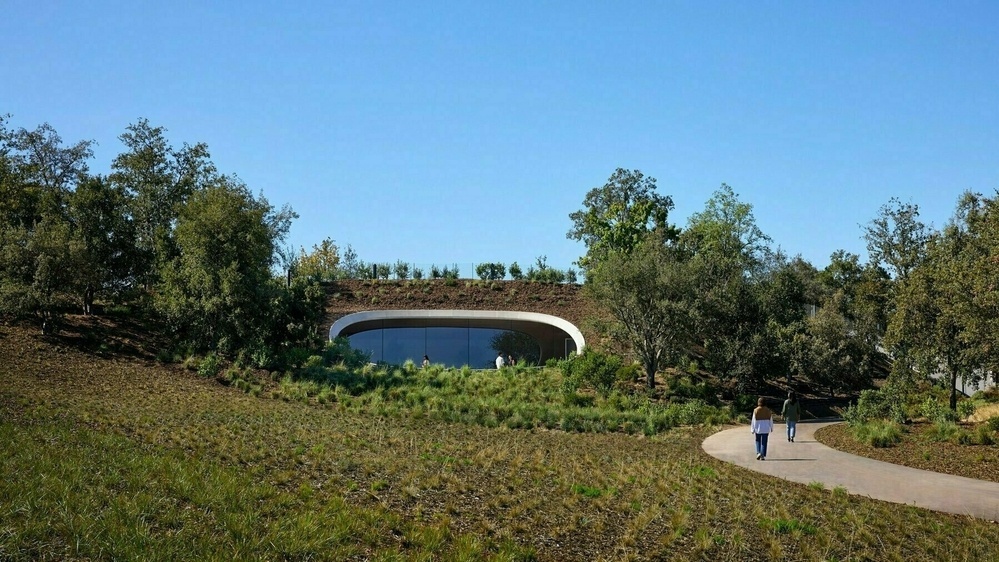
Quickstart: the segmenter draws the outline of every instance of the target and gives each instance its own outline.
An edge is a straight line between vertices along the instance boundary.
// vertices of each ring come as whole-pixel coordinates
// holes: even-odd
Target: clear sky
[[[860,230],[892,196],[920,205],[923,220],[942,227],[965,189],[993,195],[999,186],[999,2],[547,2],[99,2],[9,1],[0,20],[0,113],[11,113],[14,128],[50,123],[67,143],[90,138],[98,143],[90,169],[104,174],[122,147],[117,137],[139,117],[166,128],[170,144],[206,142],[220,171],[235,174],[277,206],[289,203],[298,213],[288,243],[309,248],[327,237],[353,246],[363,260],[448,264],[490,261],[530,263],[543,254],[556,267],[567,268],[585,249],[564,236],[588,189],[602,185],[617,167],[636,169],[658,179],[658,191],[675,199],[672,221],[682,226],[724,181],[754,209],[758,225],[781,248],[822,268],[837,248],[867,256]]]

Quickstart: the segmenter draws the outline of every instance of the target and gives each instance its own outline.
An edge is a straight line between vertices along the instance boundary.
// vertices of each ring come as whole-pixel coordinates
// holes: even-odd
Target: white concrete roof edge
[[[401,319],[405,318],[491,320],[514,320],[534,322],[553,326],[563,330],[574,340],[578,352],[582,352],[585,345],[585,341],[581,332],[574,324],[556,316],[542,313],[510,311],[464,310],[459,309],[437,310],[425,310],[377,310],[360,312],[349,314],[335,321],[331,327],[329,336],[331,340],[337,337],[344,329],[356,323],[377,320]]]

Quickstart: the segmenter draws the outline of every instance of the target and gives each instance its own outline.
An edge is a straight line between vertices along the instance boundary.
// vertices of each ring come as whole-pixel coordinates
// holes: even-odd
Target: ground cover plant
[[[250,371],[229,371],[226,380],[247,391],[278,399],[312,402],[334,408],[386,418],[423,418],[493,427],[531,429],[535,428],[592,433],[615,432],[654,435],[682,425],[717,424],[733,421],[739,413],[719,403],[712,404],[701,398],[664,398],[664,394],[644,390],[634,391],[635,370],[621,366],[620,360],[600,362],[604,375],[595,367],[594,356],[609,357],[591,352],[567,361],[553,361],[549,367],[535,367],[522,364],[497,370],[490,369],[448,368],[441,365],[418,367],[410,360],[401,366],[367,364],[343,339],[329,344],[324,355],[307,358],[302,369],[283,375],[279,384],[262,391],[267,382]]]
[[[653,435],[491,427],[408,415],[380,416],[361,410],[255,396],[180,367],[116,354],[93,355],[60,341],[14,327],[2,327],[0,377],[0,559],[147,559],[478,560],[749,560],[979,560],[996,558],[997,525],[765,478],[708,457],[699,447],[710,428],[676,428]]]

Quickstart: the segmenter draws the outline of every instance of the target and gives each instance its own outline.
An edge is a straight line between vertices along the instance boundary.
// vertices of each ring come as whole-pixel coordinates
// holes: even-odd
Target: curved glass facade
[[[499,352],[506,358],[512,356],[517,362],[526,361],[532,364],[537,364],[541,355],[541,346],[532,336],[518,331],[490,328],[462,327],[396,327],[366,330],[347,336],[352,347],[370,354],[370,361],[394,364],[402,364],[409,358],[419,365],[424,355],[429,356],[431,363],[457,367],[467,365],[473,368],[495,368],[495,360]]]

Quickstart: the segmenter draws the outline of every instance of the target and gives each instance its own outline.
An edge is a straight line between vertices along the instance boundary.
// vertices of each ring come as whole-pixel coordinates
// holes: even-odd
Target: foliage
[[[957,408],[957,415],[962,419],[966,419],[972,416],[975,412],[977,408],[975,403],[970,400],[964,400],[959,402]]]
[[[400,280],[405,280],[409,278],[410,272],[410,268],[409,264],[398,259],[393,267],[393,272],[396,278]]]
[[[876,448],[882,448],[891,447],[901,442],[903,430],[901,425],[892,421],[877,420],[866,422],[852,427],[853,431],[856,438],[860,441]]]
[[[254,198],[242,184],[225,179],[208,189],[196,192],[180,210],[175,235],[180,254],[165,266],[155,299],[156,309],[163,314],[175,334],[204,349],[214,349],[224,353],[234,353],[243,343],[254,341],[262,336],[260,329],[270,315],[268,290],[273,287],[270,269],[273,263],[275,243],[284,238],[294,214],[286,208],[276,214],[264,198]]]
[[[370,355],[362,351],[355,349],[351,346],[348,338],[342,337],[338,337],[326,343],[323,353],[323,358],[326,366],[332,366],[342,365],[345,369],[359,369],[370,361]]]
[[[523,280],[524,276],[523,272],[521,268],[517,262],[513,262],[509,268],[509,272],[512,279],[517,280]]]
[[[310,281],[323,282],[331,282],[336,280],[340,273],[340,261],[339,250],[333,238],[326,238],[319,245],[314,245],[311,252],[306,252],[304,248],[300,248],[299,254],[292,264],[293,276],[304,278]]]
[[[586,347],[582,354],[577,355],[562,364],[561,368],[564,375],[580,384],[591,386],[603,394],[608,394],[618,379],[618,373],[624,366],[621,358],[594,350],[592,347]]]
[[[202,359],[198,367],[198,375],[204,378],[214,378],[221,372],[222,364],[221,358],[215,352],[210,352]]]
[[[903,203],[898,199],[893,197],[888,203],[880,208],[877,217],[864,227],[864,237],[867,242],[867,250],[873,264],[886,264],[893,274],[894,279],[905,280],[909,275],[925,258],[925,250],[930,234],[926,226],[919,219],[919,206],[911,203]]]
[[[926,398],[920,407],[920,414],[928,420],[932,422],[957,422],[957,412],[949,409],[931,396]]]
[[[504,278],[506,274],[506,267],[501,263],[481,263],[476,266],[475,270],[478,277],[483,280],[500,280]]]
[[[844,420],[852,427],[858,427],[877,420],[891,419],[892,415],[892,404],[884,393],[878,390],[872,389],[867,389],[862,392],[856,404],[847,407],[843,415]]]
[[[655,387],[655,374],[665,366],[674,365],[688,351],[695,317],[693,306],[694,276],[683,253],[660,234],[654,234],[641,241],[629,254],[613,251],[594,264],[589,274],[590,281],[585,287],[596,300],[608,309],[620,328],[612,334],[617,341],[629,345],[644,368],[649,388]]]
[[[667,222],[668,213],[674,208],[671,197],[656,193],[656,179],[643,175],[641,171],[618,168],[603,186],[591,189],[585,196],[582,209],[569,214],[574,226],[567,234],[567,238],[584,241],[588,253],[579,259],[579,265],[587,272],[610,253],[630,253],[650,232],[661,230],[666,239],[674,237],[676,232]]]

